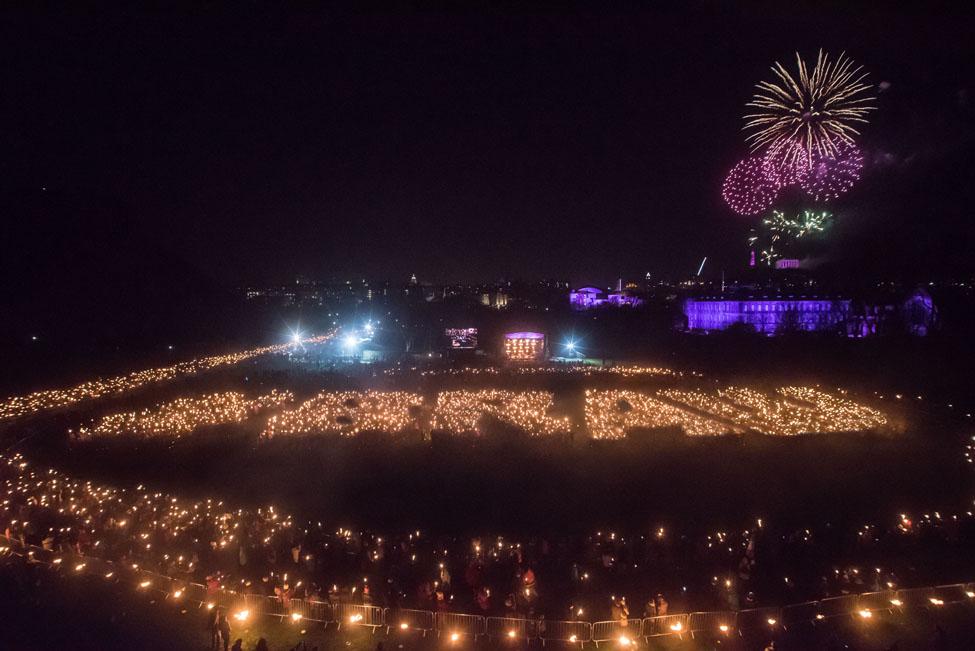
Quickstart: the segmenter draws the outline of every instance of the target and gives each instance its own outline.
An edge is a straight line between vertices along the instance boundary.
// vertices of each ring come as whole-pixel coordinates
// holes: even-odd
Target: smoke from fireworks
[[[832,215],[827,212],[817,212],[806,210],[800,215],[793,217],[788,217],[781,211],[773,210],[771,216],[763,220],[759,230],[753,230],[748,240],[750,247],[759,251],[760,259],[767,264],[771,265],[786,252],[796,248],[798,240],[814,234],[823,233],[832,221]]]
[[[863,157],[858,149],[851,144],[842,143],[835,156],[831,157],[818,154],[813,155],[811,170],[799,180],[799,184],[806,193],[816,201],[827,202],[838,197],[849,190],[860,177],[860,171],[863,166]]]
[[[778,188],[775,182],[771,180],[767,161],[762,157],[755,156],[740,161],[729,173],[724,182],[722,189],[722,195],[727,204],[736,212],[743,215],[749,215],[756,214],[769,207],[776,197]]]
[[[772,82],[762,82],[757,85],[758,91],[747,106],[758,110],[745,116],[747,129],[754,130],[747,138],[754,151],[766,148],[772,153],[788,147],[793,142],[798,142],[807,155],[807,166],[811,165],[815,156],[830,158],[838,155],[841,143],[853,144],[853,136],[860,135],[854,125],[867,122],[866,115],[874,108],[871,104],[874,98],[863,94],[872,87],[863,82],[867,75],[842,53],[835,62],[820,50],[815,67],[810,74],[806,64],[797,53],[798,77],[794,79],[778,61],[772,69],[778,79]],[[787,162],[795,164],[799,155],[794,149]]]

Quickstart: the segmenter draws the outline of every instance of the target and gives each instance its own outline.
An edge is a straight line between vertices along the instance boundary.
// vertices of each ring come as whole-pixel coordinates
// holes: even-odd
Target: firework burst
[[[758,213],[770,206],[777,196],[778,187],[774,181],[770,178],[769,165],[763,157],[755,156],[740,161],[729,173],[724,182],[722,189],[722,195],[727,204],[736,212],[743,215],[750,215]]]
[[[794,217],[787,217],[783,211],[773,210],[771,216],[762,220],[762,223],[758,230],[753,230],[748,239],[749,246],[759,252],[760,260],[771,266],[777,259],[782,257],[784,251],[794,250],[798,245],[798,241],[807,236],[819,233],[823,233],[832,221],[832,215],[827,212],[818,212],[807,210]]]
[[[863,166],[863,156],[855,146],[843,143],[839,148],[837,153],[832,157],[819,154],[814,154],[810,170],[799,180],[799,184],[806,193],[816,201],[827,202],[838,197],[849,190],[860,177],[860,171]]]
[[[838,155],[841,143],[853,145],[853,137],[860,134],[854,125],[867,122],[866,115],[873,109],[872,102],[875,98],[864,95],[872,86],[863,82],[867,73],[861,73],[862,68],[842,54],[833,62],[821,49],[811,74],[806,64],[797,53],[798,77],[793,77],[778,61],[772,69],[778,80],[758,83],[758,91],[747,106],[757,110],[745,116],[747,130],[753,130],[747,138],[754,152],[766,147],[770,152],[777,152],[798,141],[807,156],[807,166],[811,166],[814,156],[832,158]],[[795,164],[799,156],[798,150],[793,149],[787,162]]]
[[[780,188],[801,184],[810,171],[809,159],[805,149],[799,142],[793,140],[782,147],[768,151],[764,157],[767,164],[766,171],[769,179]]]

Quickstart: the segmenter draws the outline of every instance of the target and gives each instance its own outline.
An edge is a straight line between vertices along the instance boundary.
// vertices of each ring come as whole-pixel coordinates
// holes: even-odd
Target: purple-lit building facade
[[[819,332],[832,333],[853,337],[865,337],[887,332],[900,331],[924,337],[937,327],[938,311],[928,293],[919,287],[908,295],[906,299],[892,300],[893,296],[887,296],[885,300],[855,300],[839,297],[793,296],[711,296],[686,299],[684,307],[687,329],[699,332],[720,331],[738,323],[758,333],[775,334],[790,332]]]
[[[786,331],[828,332],[839,332],[845,329],[850,311],[851,301],[847,299],[772,297],[750,298],[746,300],[726,299],[719,297],[688,298],[685,303],[685,313],[688,329],[700,331],[723,330],[735,324],[743,324],[760,333],[773,334]]]
[[[623,306],[636,307],[642,304],[643,300],[625,291],[607,294],[595,287],[584,287],[579,289],[571,291],[569,295],[570,304],[574,309],[583,310],[604,306],[617,307]]]

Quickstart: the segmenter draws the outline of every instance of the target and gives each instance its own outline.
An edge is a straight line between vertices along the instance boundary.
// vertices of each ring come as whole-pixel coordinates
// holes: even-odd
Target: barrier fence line
[[[852,594],[835,597],[824,598],[818,602],[818,614],[821,614],[825,618],[841,616],[851,616],[861,610],[858,606],[858,596]]]
[[[385,624],[387,628],[387,634],[392,627],[401,630],[415,630],[422,631],[424,638],[428,631],[434,630],[435,626],[434,612],[430,611],[407,609],[397,609],[385,608],[383,615]]]
[[[887,590],[887,591],[864,593],[858,596],[858,606],[873,611],[888,611],[894,609],[897,599],[895,590]]]
[[[592,626],[589,622],[575,621],[546,621],[543,629],[539,632],[539,636],[543,641],[543,646],[546,641],[561,641],[574,643],[577,642],[581,644],[592,640]]]
[[[199,608],[223,607],[236,616],[260,615],[295,621],[301,620],[371,628],[374,634],[377,628],[438,632],[455,640],[461,636],[476,637],[482,636],[578,643],[636,639],[688,633],[717,637],[734,632],[743,635],[749,632],[843,617],[870,617],[872,613],[908,609],[933,609],[949,604],[966,603],[975,605],[975,582],[846,595],[781,607],[770,607],[731,611],[712,611],[660,616],[650,618],[590,622],[496,617],[419,610],[382,608],[370,605],[341,604],[240,593],[225,589],[210,590],[204,585],[95,557],[43,549],[0,535],[0,553],[10,552],[70,574],[98,574],[114,582],[129,581],[136,589],[162,593],[168,600],[199,604]]]
[[[781,609],[780,618],[784,628],[803,623],[820,620],[826,617],[821,614],[819,603],[814,601],[791,605]]]
[[[620,640],[625,637],[628,640],[632,640],[642,636],[642,630],[643,620],[639,619],[622,619],[617,620],[594,622],[592,625],[592,640],[596,643],[612,640]]]
[[[736,626],[740,634],[750,630],[763,629],[773,629],[781,623],[781,609],[772,607],[760,608],[742,610],[738,611],[736,618]]]
[[[383,616],[383,609],[378,607],[369,605],[347,604],[335,604],[332,609],[334,616],[339,628],[343,625],[371,627],[374,634],[376,628],[385,626]]]
[[[465,636],[477,637],[484,634],[486,630],[486,623],[485,618],[481,616],[453,613],[437,612],[435,618],[435,627],[439,635],[447,635],[454,639],[458,639],[453,636],[467,635]]]
[[[720,635],[727,635],[732,632],[737,630],[736,622],[737,618],[737,613],[733,611],[716,611],[714,612],[698,612],[690,613],[687,617],[687,628],[693,637],[699,634],[706,634],[715,636]]]
[[[486,635],[491,638],[532,639],[538,637],[538,620],[530,620],[523,618],[495,617],[487,617],[485,622],[486,626]]]
[[[642,628],[644,637],[652,637],[673,634],[681,636],[688,631],[688,620],[689,616],[684,614],[675,614],[653,617],[644,619]]]

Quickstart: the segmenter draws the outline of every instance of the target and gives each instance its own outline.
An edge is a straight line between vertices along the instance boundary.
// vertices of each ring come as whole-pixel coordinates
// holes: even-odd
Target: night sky
[[[15,280],[13,293],[148,292],[164,297],[193,289],[292,279],[297,274],[406,281],[411,273],[430,281],[558,277],[581,284],[646,274],[685,278],[709,255],[709,273],[743,268],[747,231],[758,219],[736,216],[721,202],[720,185],[729,167],[748,153],[741,130],[744,105],[775,59],[794,67],[794,52],[845,51],[886,87],[860,142],[869,162],[862,183],[834,207],[838,224],[824,264],[845,271],[920,279],[972,273],[975,248],[971,211],[975,161],[971,22],[964,11],[918,3],[902,10],[871,2],[852,11],[840,3],[686,3],[679,12],[597,5],[515,7],[460,3],[332,9],[250,3],[154,13],[54,11],[32,3],[6,3],[0,11],[0,184],[3,213],[3,273]]]

